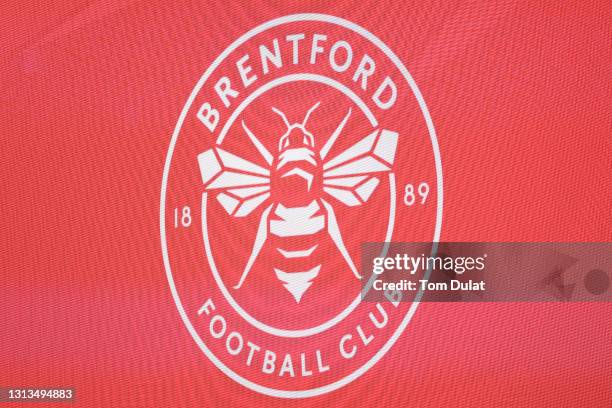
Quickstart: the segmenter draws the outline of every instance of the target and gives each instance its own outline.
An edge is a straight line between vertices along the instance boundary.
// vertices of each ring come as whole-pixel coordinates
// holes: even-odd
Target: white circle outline
[[[296,338],[311,336],[321,333],[333,327],[353,312],[359,305],[363,295],[361,290],[350,304],[334,317],[320,324],[302,329],[285,329],[269,325],[257,319],[247,312],[234,298],[228,290],[219,273],[212,253],[207,224],[206,201],[207,193],[203,193],[201,206],[202,210],[202,233],[208,262],[215,280],[227,302],[242,318],[256,328],[268,334],[281,337]],[[257,98],[269,90],[287,83],[302,81],[311,81],[321,83],[331,87],[341,92],[361,109],[374,129],[378,126],[378,122],[369,108],[362,99],[344,85],[333,79],[322,75],[306,73],[296,73],[277,78],[263,85],[251,93],[232,113],[220,132],[216,142],[219,147],[230,128],[243,110]],[[391,241],[394,227],[396,190],[393,173],[389,173],[389,217],[385,237],[385,242]]]
[[[332,15],[313,13],[302,13],[283,16],[266,22],[245,33],[224,50],[207,69],[194,88],[181,112],[170,143],[165,162],[161,188],[160,207],[160,227],[162,254],[167,277],[173,298],[183,321],[194,340],[209,359],[224,373],[238,383],[254,391],[270,396],[285,398],[305,398],[327,393],[346,385],[361,376],[382,358],[397,340],[411,320],[423,295],[422,289],[418,292],[410,308],[392,335],[373,357],[352,373],[330,384],[307,390],[283,390],[262,386],[239,375],[219,360],[204,343],[191,323],[182,304],[172,276],[167,247],[165,225],[165,202],[170,165],[180,130],[187,114],[196,96],[208,78],[221,62],[240,45],[252,37],[270,28],[286,23],[300,21],[316,21],[339,25],[361,35],[381,49],[400,71],[410,87],[420,107],[428,129],[435,159],[437,182],[437,197],[436,220],[432,250],[436,252],[441,230],[443,207],[443,192],[442,167],[438,143],[432,120],[423,97],[414,80],[399,58],[376,36],[364,28],[347,20]],[[430,270],[425,273],[424,279],[429,279]]]

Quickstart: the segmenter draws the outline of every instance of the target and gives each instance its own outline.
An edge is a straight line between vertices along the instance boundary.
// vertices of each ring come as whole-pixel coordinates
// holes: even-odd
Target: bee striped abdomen
[[[301,207],[288,207],[278,204],[274,210],[274,215],[278,218],[270,220],[270,233],[280,238],[277,250],[287,261],[299,261],[302,266],[316,249],[319,244],[315,243],[305,245],[307,240],[301,240],[303,247],[297,248],[293,246],[289,247],[283,247],[283,238],[314,236],[325,228],[325,215],[319,214],[321,209],[317,201],[313,200],[309,205]],[[274,268],[275,274],[294,298],[296,302],[300,301],[302,296],[320,272],[321,264],[315,264],[305,270],[293,271],[286,271],[280,268]]]

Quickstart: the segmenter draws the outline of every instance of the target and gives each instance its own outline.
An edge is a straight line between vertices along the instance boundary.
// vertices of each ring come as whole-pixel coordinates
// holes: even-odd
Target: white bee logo
[[[326,160],[328,153],[341,133],[351,115],[351,108],[322,148],[316,149],[314,136],[305,127],[310,115],[320,105],[317,103],[309,109],[301,123],[290,124],[284,113],[275,108],[271,109],[283,119],[288,130],[278,140],[278,156],[274,157],[251,131],[242,120],[242,126],[247,135],[267,164],[265,168],[215,146],[197,156],[205,189],[217,193],[216,197],[227,213],[235,217],[245,217],[266,202],[266,207],[261,216],[252,251],[235,289],[242,286],[270,234],[280,238],[312,235],[325,228],[357,280],[361,278],[345,246],[333,207],[326,199],[328,195],[348,206],[357,206],[366,203],[378,185],[380,175],[391,172],[397,147],[398,133],[384,129],[377,129],[352,146],[330,160]],[[273,171],[281,178],[296,176],[305,179],[310,198],[301,205],[286,206],[278,200],[271,200],[271,189],[275,189],[270,177]],[[274,267],[275,274],[298,303],[321,269],[319,264],[304,272],[286,272]],[[307,248],[276,248],[285,259],[308,258],[318,248],[316,244]],[[313,179],[322,171],[322,178],[319,188],[313,189]],[[271,220],[270,214],[276,218]]]

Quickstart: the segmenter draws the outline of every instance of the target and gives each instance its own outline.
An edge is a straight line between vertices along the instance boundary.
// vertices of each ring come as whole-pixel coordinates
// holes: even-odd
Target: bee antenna
[[[272,110],[280,116],[283,120],[288,129],[291,127],[286,116],[283,112],[278,109],[274,107],[272,107]]]
[[[307,121],[311,113],[320,105],[320,101],[310,108],[306,114],[304,119],[302,123],[302,127],[305,127]]]

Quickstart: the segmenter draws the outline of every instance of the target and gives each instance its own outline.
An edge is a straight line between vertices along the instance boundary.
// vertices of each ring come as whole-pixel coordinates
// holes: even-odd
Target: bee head
[[[280,137],[278,145],[279,154],[289,149],[307,148],[310,150],[314,150],[314,136],[305,127],[311,113],[319,106],[320,102],[318,102],[309,109],[301,123],[290,124],[285,114],[281,111],[274,107],[271,109],[282,118],[287,128],[286,132]]]

